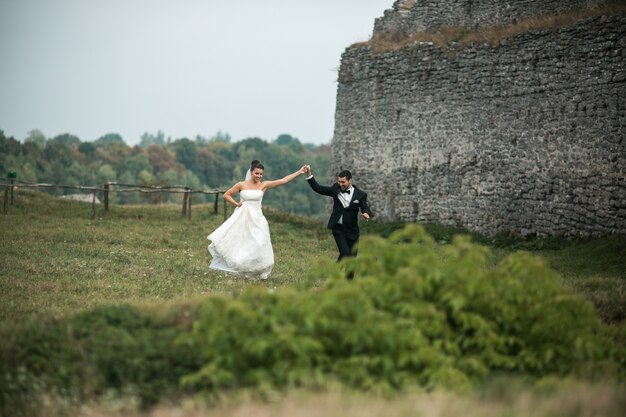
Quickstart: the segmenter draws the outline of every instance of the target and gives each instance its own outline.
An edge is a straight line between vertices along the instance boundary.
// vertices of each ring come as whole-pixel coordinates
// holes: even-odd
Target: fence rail
[[[109,194],[113,192],[119,193],[130,192],[139,192],[148,194],[153,193],[164,193],[183,194],[182,209],[182,216],[191,219],[192,203],[192,195],[196,194],[215,195],[214,208],[215,215],[218,213],[218,207],[219,195],[225,192],[219,189],[209,190],[201,190],[195,189],[185,186],[145,186],[134,184],[123,184],[115,182],[105,182],[102,187],[88,186],[64,185],[41,183],[32,183],[15,179],[11,179],[9,183],[5,180],[0,181],[0,186],[4,186],[3,213],[8,215],[9,197],[9,191],[11,195],[10,204],[13,205],[13,190],[17,188],[57,188],[90,191],[92,195],[92,206],[91,217],[95,219],[96,193],[102,192],[105,212],[109,210],[110,201]],[[228,217],[228,208],[225,200],[223,205],[224,219]],[[116,188],[118,187],[128,187],[126,188]]]

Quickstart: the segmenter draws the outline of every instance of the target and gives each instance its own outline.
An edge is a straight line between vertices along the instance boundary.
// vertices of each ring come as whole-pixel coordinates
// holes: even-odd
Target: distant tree
[[[94,143],[97,146],[104,146],[112,143],[125,144],[124,140],[123,140],[122,136],[116,133],[109,133],[104,135],[97,139]]]
[[[238,156],[235,144],[224,142],[211,142],[208,147],[212,151],[221,156],[226,160],[230,162],[238,161]]]
[[[147,186],[151,186],[156,184],[156,180],[153,174],[147,170],[143,170],[138,174],[137,178],[137,182],[141,185]]]
[[[288,134],[280,134],[274,141],[275,144],[280,145],[289,145],[295,142],[299,142],[299,140]]]
[[[181,185],[181,182],[180,177],[178,172],[172,169],[169,169],[161,175],[159,183],[162,185],[168,186],[172,186]]]
[[[231,182],[232,163],[223,156],[217,153],[211,148],[201,148],[197,150],[198,169],[197,173],[200,180],[209,187],[216,188],[227,185]]]
[[[3,131],[0,130],[0,155],[19,155],[21,152],[21,147],[19,141],[18,141],[12,137],[6,137]]]
[[[193,189],[199,189],[203,188],[201,183],[197,176],[192,172],[188,171],[186,171],[183,178],[183,185],[184,185]]]
[[[68,133],[64,133],[56,136],[52,138],[49,142],[53,142],[63,144],[69,146],[75,145],[79,145],[81,142],[80,138],[74,135]]]
[[[85,166],[76,161],[74,161],[67,169],[64,182],[67,185],[95,185],[95,177],[92,172],[88,170]]]
[[[6,178],[8,172],[18,172],[18,179],[22,179],[21,173],[19,173],[19,168],[21,164],[21,159],[19,156],[8,154],[4,154],[0,153],[0,177],[4,179]]]
[[[155,136],[146,132],[141,136],[139,147],[145,148],[151,145],[165,145],[166,142],[164,133],[159,129]]]
[[[36,182],[38,181],[37,172],[34,165],[29,162],[25,162],[21,167],[19,171],[19,179],[30,182]]]
[[[160,175],[170,169],[181,171],[185,169],[182,166],[176,162],[176,158],[173,151],[170,149],[160,145],[150,145],[146,150],[147,155],[154,174],[156,175]]]
[[[323,178],[327,176],[330,157],[330,145],[301,144],[297,138],[287,134],[279,135],[274,141],[269,142],[258,137],[252,137],[230,144],[230,136],[221,132],[208,140],[199,135],[192,140],[183,138],[167,144],[161,131],[156,135],[145,134],[143,143],[162,142],[142,147],[138,146],[128,147],[117,134],[105,135],[97,142],[82,142],[75,136],[68,134],[60,135],[47,141],[40,131],[33,129],[23,143],[6,137],[0,129],[0,175],[4,176],[7,170],[17,171],[20,179],[45,182],[61,185],[99,185],[107,181],[117,181],[126,184],[157,185],[185,185],[195,189],[212,188],[223,189],[243,179],[251,159],[260,159],[266,166],[266,179],[276,179],[294,171],[305,163],[310,163]],[[292,182],[269,193],[263,204],[298,214],[322,216],[325,211],[326,201],[311,193],[305,180]],[[154,193],[149,194],[133,193],[112,193],[113,201],[117,203],[131,203],[168,201],[180,203],[182,197],[178,194]],[[194,195],[194,204],[207,200],[203,196]],[[49,189],[50,193],[59,194],[64,193],[62,189]]]
[[[26,143],[31,143],[36,145],[41,149],[43,149],[47,140],[44,134],[38,129],[34,129],[30,131],[29,131],[27,136],[24,141]]]
[[[237,148],[241,149],[242,148],[254,149],[255,151],[260,152],[267,147],[268,143],[262,139],[257,137],[251,137],[253,138],[248,138],[241,141],[237,144]]]
[[[197,164],[197,159],[196,144],[190,140],[186,138],[182,138],[177,140],[170,145],[174,148],[177,161],[182,164],[185,168],[194,172],[198,169]]]
[[[129,157],[131,154],[131,148],[123,142],[112,142],[108,144],[103,146],[98,146],[96,152],[96,156],[102,161],[116,167],[122,163],[124,159]]]
[[[151,171],[152,169],[150,162],[146,154],[137,154],[124,159],[119,166],[120,167],[118,171],[123,172],[130,172],[133,176],[137,176],[142,170],[146,170]]]
[[[33,163],[42,157],[43,151],[44,148],[39,146],[37,143],[28,141],[30,142],[25,142],[22,146],[22,153],[26,159],[33,162]]]
[[[231,141],[231,137],[228,133],[222,132],[220,129],[210,140],[213,142],[221,142],[230,143]]]
[[[81,154],[85,155],[85,156],[88,160],[93,158],[97,148],[95,144],[91,142],[84,142],[79,145],[78,149]]]
[[[286,134],[280,134],[273,143],[276,145],[283,146],[287,146],[294,150],[295,152],[299,153],[303,153],[307,150],[302,144],[299,139],[293,137],[293,136]]]
[[[115,182],[117,177],[114,169],[108,164],[103,164],[105,165],[100,166],[96,174],[96,181],[99,183],[111,182]]]
[[[46,162],[42,167],[39,177],[42,182],[58,185],[73,185],[68,183],[68,172],[69,166],[71,166],[71,162],[67,164],[58,159],[54,159],[49,162]],[[55,195],[60,195],[64,194],[63,189],[57,188],[52,188],[47,191]],[[45,149],[48,149],[50,145],[49,141]],[[65,147],[65,145],[58,143],[56,145]]]
[[[54,139],[47,142],[45,147],[43,151],[43,156],[47,162],[51,163],[53,162],[61,164],[63,166],[68,167],[72,164],[73,160],[72,152],[69,146],[64,143],[63,140],[54,140]]]

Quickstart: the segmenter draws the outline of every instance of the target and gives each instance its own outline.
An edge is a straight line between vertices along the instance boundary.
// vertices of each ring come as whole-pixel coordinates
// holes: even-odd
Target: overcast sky
[[[107,133],[120,133],[128,144],[137,144],[144,132],[155,133],[160,130],[174,139],[199,135],[211,137],[218,131],[230,134],[234,142],[254,136],[273,141],[281,133],[288,133],[306,143],[330,143],[333,133],[338,69],[342,52],[353,43],[367,40],[371,35],[375,19],[394,4],[391,0],[0,0],[0,130],[21,141],[31,129],[40,129],[48,138],[63,133],[75,134],[84,141],[93,140]]]

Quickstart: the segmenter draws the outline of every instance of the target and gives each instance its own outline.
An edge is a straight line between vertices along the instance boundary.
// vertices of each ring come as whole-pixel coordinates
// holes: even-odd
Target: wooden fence
[[[33,183],[13,179],[8,182],[5,180],[0,182],[0,186],[4,186],[3,213],[8,215],[8,209],[10,204],[13,204],[13,192],[15,188],[55,188],[70,189],[88,191],[92,194],[91,213],[91,219],[95,218],[96,208],[96,194],[102,191],[105,212],[109,211],[110,201],[109,194],[115,192],[119,192],[163,193],[183,194],[182,209],[182,216],[191,219],[192,205],[192,195],[196,194],[215,195],[214,206],[214,213],[218,214],[218,207],[219,195],[225,192],[222,190],[198,190],[190,188],[186,186],[145,186],[133,184],[123,184],[115,182],[110,182],[104,183],[102,188],[90,186],[79,186],[57,185],[42,183]],[[228,215],[228,207],[225,200],[223,206],[224,220]],[[10,193],[10,203],[9,205],[9,195]]]

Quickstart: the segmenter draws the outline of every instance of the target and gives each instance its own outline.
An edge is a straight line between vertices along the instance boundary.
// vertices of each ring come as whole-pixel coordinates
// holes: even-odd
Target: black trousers
[[[356,250],[355,245],[358,241],[358,234],[356,238],[349,237],[344,228],[342,224],[336,224],[331,230],[339,251],[339,256],[337,260],[338,261],[345,257],[356,256]]]

